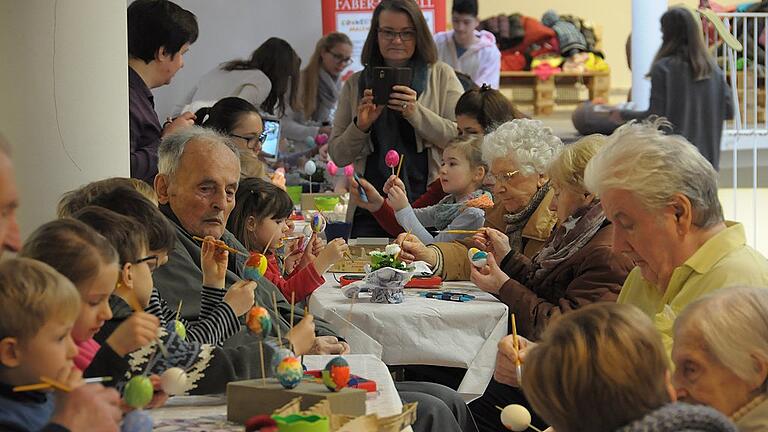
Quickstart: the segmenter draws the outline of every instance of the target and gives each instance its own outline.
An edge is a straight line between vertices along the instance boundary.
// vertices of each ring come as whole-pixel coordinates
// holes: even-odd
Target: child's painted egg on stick
[[[272,328],[271,318],[268,312],[264,307],[258,306],[253,306],[250,310],[247,316],[246,323],[248,328],[254,333],[262,337],[268,336]]]
[[[333,161],[329,160],[326,165],[326,171],[327,171],[329,175],[333,176],[337,175],[338,171],[338,167]]]
[[[352,177],[354,174],[354,166],[352,165],[346,165],[344,168],[344,175],[347,177]]]
[[[175,331],[182,340],[186,340],[187,334],[185,326],[180,320],[175,320],[174,325],[174,329]]]
[[[282,361],[278,364],[275,375],[282,386],[287,389],[295,388],[300,383],[303,376],[303,368],[300,361],[295,357],[289,356],[282,359]]]
[[[263,276],[266,271],[267,267],[267,261],[266,257],[262,254],[257,252],[251,252],[249,257],[245,264],[244,269],[244,278],[248,280],[257,281]]]
[[[176,367],[171,367],[163,372],[161,376],[161,387],[165,393],[172,396],[182,394],[186,392],[188,378],[187,375],[183,369]]]
[[[326,227],[327,222],[324,216],[318,212],[312,216],[312,220],[311,220],[310,224],[312,231],[316,233],[320,233],[324,231]]]
[[[131,378],[126,385],[124,391],[124,401],[130,406],[134,408],[140,409],[147,405],[151,401],[154,394],[154,391],[152,383],[148,377],[143,375],[138,375]]]
[[[524,431],[529,428],[531,421],[531,414],[526,408],[520,405],[513,404],[507,406],[501,411],[500,418],[502,423],[507,429],[518,432]]]
[[[385,162],[388,167],[393,168],[397,166],[399,162],[400,158],[400,156],[397,151],[393,150],[389,150],[385,155]]]
[[[315,173],[317,168],[315,162],[311,160],[309,160],[305,163],[304,168],[304,170],[305,174],[311,176]]]

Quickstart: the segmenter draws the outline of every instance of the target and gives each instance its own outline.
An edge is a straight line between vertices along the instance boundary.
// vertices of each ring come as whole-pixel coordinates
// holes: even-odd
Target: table
[[[170,432],[184,431],[193,432],[241,432],[243,427],[226,421],[226,398],[223,394],[212,396],[179,396],[171,398],[165,406],[150,412],[155,422],[155,431]],[[402,404],[386,365],[373,355],[361,354],[350,354],[343,357],[348,361],[352,373],[376,381],[379,389],[378,394],[370,394],[366,403],[367,413],[374,413],[381,417],[398,414],[402,409]],[[328,361],[335,356],[324,356],[306,355],[303,360],[309,370],[324,368]],[[403,430],[409,432],[410,428]]]
[[[326,320],[350,343],[352,352],[379,355],[386,365],[431,365],[466,368],[467,372],[457,390],[467,397],[479,395],[483,393],[493,374],[498,341],[507,334],[508,308],[494,297],[480,290],[470,282],[444,282],[442,289],[470,293],[478,298],[469,302],[455,302],[419,297],[420,289],[406,289],[406,298],[402,304],[382,304],[370,303],[365,293],[354,302],[343,295],[333,274],[325,274],[326,282],[310,296],[309,307],[313,314]]]

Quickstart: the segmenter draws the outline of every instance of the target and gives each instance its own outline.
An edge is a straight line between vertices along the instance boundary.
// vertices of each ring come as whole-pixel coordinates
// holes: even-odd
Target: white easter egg
[[[187,386],[187,382],[188,378],[186,373],[181,368],[173,367],[166,370],[161,376],[161,384],[163,391],[169,395],[176,395],[185,393]]]
[[[476,248],[473,247],[468,249],[467,255],[469,260],[472,261],[473,256],[478,252],[480,252],[480,250]]]
[[[510,430],[520,432],[528,429],[531,421],[531,414],[525,407],[515,404],[506,406],[501,412],[500,418],[503,425]]]
[[[393,244],[389,244],[385,246],[385,254],[387,254],[393,256],[397,254],[401,251],[401,247],[398,244],[394,243]]]
[[[305,163],[304,168],[305,175],[306,174],[312,176],[316,171],[316,165],[314,161],[310,160],[309,160]]]

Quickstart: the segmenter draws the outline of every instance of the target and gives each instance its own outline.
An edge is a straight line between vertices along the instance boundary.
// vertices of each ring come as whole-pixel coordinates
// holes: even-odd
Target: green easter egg
[[[186,334],[186,329],[184,325],[181,321],[177,320],[175,322],[175,331],[179,336],[181,339],[186,340],[187,332]]]
[[[124,389],[124,399],[126,403],[132,407],[139,409],[147,405],[152,399],[154,392],[152,383],[148,377],[142,375],[140,376],[135,376],[129,380]]]

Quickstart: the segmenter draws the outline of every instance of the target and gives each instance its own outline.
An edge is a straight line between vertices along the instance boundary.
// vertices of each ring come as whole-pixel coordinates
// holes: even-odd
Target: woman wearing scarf
[[[382,189],[392,170],[385,163],[385,154],[390,150],[395,150],[405,159],[400,173],[411,202],[423,194],[428,184],[437,178],[442,150],[458,133],[454,119],[454,107],[463,90],[451,67],[437,60],[437,51],[426,21],[415,0],[383,0],[374,10],[369,33],[362,51],[361,62],[366,65],[366,69],[351,76],[342,89],[333,124],[333,131],[329,146],[330,158],[340,166],[354,164],[356,170],[378,190]],[[383,66],[411,68],[411,80],[408,86],[397,85],[393,87],[387,105],[374,105],[373,100],[373,68]],[[366,210],[350,206],[350,215],[353,221],[352,237],[387,237],[386,233]]]
[[[471,236],[459,241],[433,244],[426,246],[413,236],[404,239],[405,233],[398,237],[398,242],[402,244],[401,258],[407,260],[419,260],[427,262],[444,280],[469,280],[471,265],[466,257],[470,245],[485,249],[485,244],[492,246],[506,242],[510,253],[521,253],[531,258],[540,250],[550,234],[557,220],[555,213],[548,208],[553,195],[550,191],[550,184],[545,169],[562,148],[561,140],[553,135],[551,129],[543,127],[540,121],[525,119],[515,119],[500,126],[493,132],[484,137],[483,158],[489,166],[490,176],[495,179],[493,189],[494,207],[486,211],[485,227],[481,243]]]
[[[604,143],[605,137],[601,135],[590,135],[567,147],[551,162],[547,170],[553,196],[548,208],[557,214],[558,224],[541,250],[531,260],[519,252],[513,252],[504,234],[487,227],[484,233],[475,237],[481,242],[485,242],[487,250],[491,251],[487,266],[480,269],[472,267],[470,279],[482,290],[498,295],[516,316],[518,333],[531,340],[537,339],[550,321],[569,311],[597,301],[615,302],[624,281],[634,265],[630,259],[619,253],[614,253],[611,245],[613,230],[602,209],[599,198],[587,191],[583,183],[584,170],[588,162]]]
[[[530,340],[538,340],[549,324],[564,314],[596,302],[615,302],[626,278],[635,264],[623,254],[614,252],[612,246],[613,228],[603,212],[599,198],[587,192],[583,182],[585,166],[605,142],[603,135],[590,135],[566,147],[548,164],[547,173],[553,196],[548,208],[557,215],[558,223],[542,249],[531,259],[511,249],[505,235],[488,227],[479,240],[484,240],[489,251],[488,265],[481,269],[471,268],[471,280],[481,289],[497,295],[509,308],[510,314],[515,313],[518,334]],[[527,404],[517,388],[492,380],[482,397],[472,402],[470,408],[477,419],[480,430],[502,430],[498,415],[492,416],[496,405],[503,406],[512,403]]]

